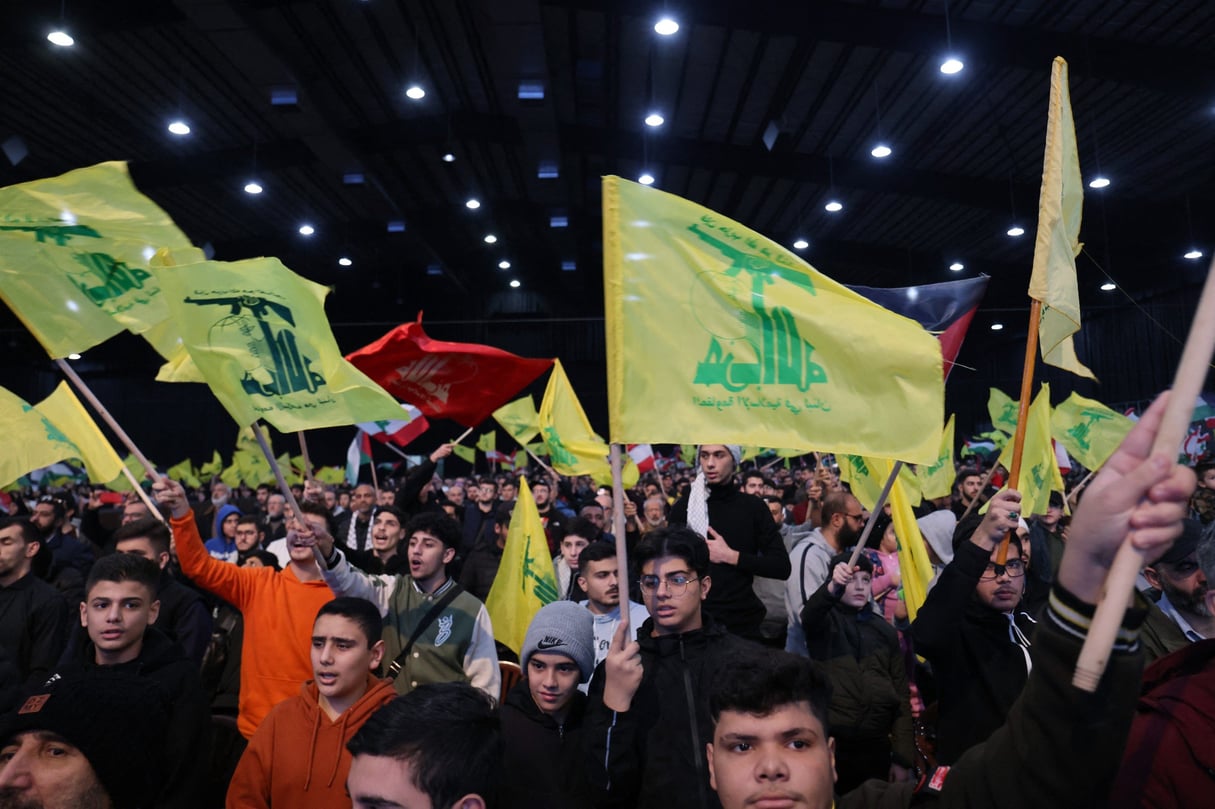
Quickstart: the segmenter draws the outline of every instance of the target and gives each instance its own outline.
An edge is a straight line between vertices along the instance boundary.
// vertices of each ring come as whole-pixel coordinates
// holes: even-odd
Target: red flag
[[[524,358],[490,346],[433,340],[423,332],[420,313],[418,320],[395,328],[378,340],[348,355],[347,360],[399,399],[412,403],[429,418],[447,418],[469,427],[479,424],[550,367],[554,360]]]
[[[646,473],[655,470],[656,461],[651,444],[627,444],[627,451],[629,455],[635,463],[640,473]]]

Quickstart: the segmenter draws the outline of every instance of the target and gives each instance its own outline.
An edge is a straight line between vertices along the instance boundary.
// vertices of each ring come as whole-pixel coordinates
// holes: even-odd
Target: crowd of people
[[[672,463],[647,475],[619,502],[589,478],[539,474],[528,481],[553,562],[557,597],[537,611],[518,650],[500,643],[485,604],[506,550],[519,489],[516,475],[442,476],[449,444],[383,487],[302,484],[288,495],[269,486],[188,488],[165,477],[115,506],[97,489],[20,493],[0,531],[0,809],[235,807],[629,808],[995,806],[1201,806],[1212,789],[1215,675],[1215,533],[1206,504],[1215,494],[1215,464],[1189,468],[1148,453],[1162,413],[1159,401],[1083,491],[1056,494],[1045,514],[1021,514],[1021,495],[978,467],[960,466],[952,495],[918,505],[919,536],[901,536],[887,513],[877,513],[861,554],[851,561],[871,516],[823,456],[745,469],[738,446],[703,444],[693,465]],[[1096,694],[1073,688],[1070,676],[1116,549],[1130,536],[1148,560]],[[922,542],[934,568],[926,601],[909,606],[899,567],[906,542]],[[631,575],[620,580],[612,518],[620,510]]]

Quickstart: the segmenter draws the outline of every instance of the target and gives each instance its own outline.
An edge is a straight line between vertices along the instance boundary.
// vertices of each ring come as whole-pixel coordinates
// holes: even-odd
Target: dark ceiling
[[[0,144],[19,148],[0,161],[0,186],[107,160],[128,160],[137,184],[167,210],[190,237],[223,260],[274,254],[299,273],[335,287],[327,308],[344,349],[351,350],[423,309],[436,337],[487,340],[508,348],[582,363],[584,400],[603,395],[600,175],[653,173],[658,187],[705,205],[787,244],[804,236],[807,261],[844,283],[895,286],[948,280],[953,260],[993,278],[969,351],[1000,352],[1022,338],[1043,148],[1051,58],[1067,57],[1083,174],[1111,178],[1105,190],[1087,190],[1079,274],[1082,305],[1092,318],[1140,317],[1155,300],[1167,310],[1182,308],[1207,268],[1181,254],[1214,248],[1215,4],[1207,0],[953,0],[914,0],[859,1],[695,0],[104,0],[0,4]],[[47,363],[7,311],[3,368],[20,391]],[[152,359],[126,344],[99,350],[95,361],[115,372]],[[939,72],[948,33],[966,69],[950,77]],[[678,34],[662,38],[652,27],[664,12],[680,22]],[[71,49],[50,45],[45,34],[60,26],[76,38]],[[1150,395],[1131,385],[1106,390],[1106,400]],[[894,151],[885,161],[868,154],[880,136]],[[180,138],[165,128],[179,117],[193,130]],[[1185,336],[1183,311],[1163,330]],[[241,190],[254,177],[266,188],[258,197]],[[1094,367],[1105,380],[1118,364],[1115,358]],[[642,121],[653,110],[666,118],[657,129]],[[411,82],[426,90],[420,101],[404,95]],[[834,215],[822,207],[833,196],[846,206]],[[1003,318],[1011,327],[997,336],[988,327]],[[1107,272],[1121,290],[1100,292]],[[1014,223],[1027,229],[1019,239],[1004,233]],[[604,404],[586,401],[596,424]]]

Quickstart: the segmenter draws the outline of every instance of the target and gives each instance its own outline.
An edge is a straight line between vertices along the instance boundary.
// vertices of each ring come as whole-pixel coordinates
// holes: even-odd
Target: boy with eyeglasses
[[[1001,724],[1024,687],[1032,666],[1030,650],[1035,619],[1019,608],[1027,585],[1021,543],[1015,532],[1020,514],[1021,493],[1007,489],[993,496],[985,516],[962,522],[954,534],[955,554],[920,609],[911,629],[916,652],[930,662],[938,686],[939,708],[937,756],[941,764],[951,764],[969,748],[990,736]],[[1008,532],[1012,533],[1003,565],[998,561],[998,546]]]
[[[639,570],[641,590],[650,615],[634,639],[623,623],[618,626],[607,656],[592,680],[588,702],[586,733],[589,744],[588,776],[606,803],[628,807],[674,809],[720,806],[710,787],[705,745],[712,739],[707,696],[715,676],[739,655],[757,646],[730,633],[701,610],[713,583],[709,574],[709,551],[704,539],[689,528],[677,527],[651,531],[633,554],[633,562]]]

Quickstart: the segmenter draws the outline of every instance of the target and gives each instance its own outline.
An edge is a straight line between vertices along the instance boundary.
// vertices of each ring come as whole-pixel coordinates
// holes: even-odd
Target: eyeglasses
[[[640,575],[639,583],[642,591],[649,593],[655,592],[661,583],[665,582],[669,594],[675,598],[685,594],[689,584],[698,579],[684,574],[671,574],[664,579],[651,575]]]
[[[1025,565],[1023,560],[1008,560],[1005,565],[1001,565],[989,562],[980,577],[981,580],[994,580],[1006,574],[1011,578],[1017,578],[1025,575]]]
[[[860,514],[847,514],[845,515],[847,518],[859,521],[864,521],[864,514],[862,513]]]

